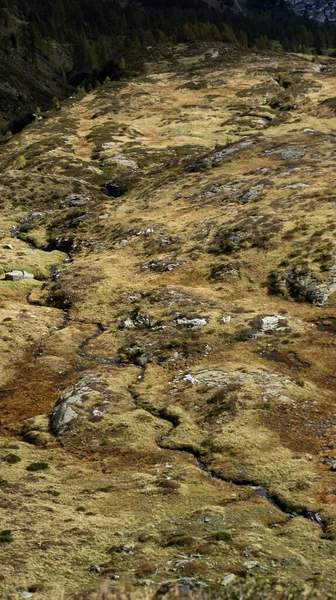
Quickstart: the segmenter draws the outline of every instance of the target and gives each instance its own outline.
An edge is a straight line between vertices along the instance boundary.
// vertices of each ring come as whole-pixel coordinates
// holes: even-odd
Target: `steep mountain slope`
[[[13,131],[18,130],[24,126],[25,122],[30,122],[28,116],[35,112],[38,107],[46,108],[50,106],[52,98],[56,96],[62,98],[68,96],[74,89],[65,82],[65,73],[71,70],[73,66],[72,55],[68,48],[54,42],[49,44],[46,50],[39,49],[34,57],[19,35],[21,24],[20,20],[16,20],[10,29],[4,28],[0,21],[0,32],[2,43],[0,50],[0,72],[1,76],[0,87],[0,134],[4,134],[10,125]],[[18,41],[18,46],[14,48],[11,38],[15,31]]]
[[[265,579],[284,587],[293,584],[335,595],[336,476],[335,421],[335,145],[336,128],[334,86],[336,62],[329,58],[322,66],[301,55],[247,53],[227,44],[201,44],[151,48],[143,56],[146,72],[124,83],[108,83],[88,95],[67,100],[48,121],[31,124],[1,150],[1,190],[0,370],[1,448],[0,492],[2,568],[0,586],[3,599],[27,591],[38,599],[68,597],[107,578],[117,587],[158,589],[164,581],[188,577],[184,585],[216,587],[245,579]]]
[[[287,4],[294,12],[300,16],[307,15],[311,18],[321,23],[328,21],[332,23],[336,22],[336,3],[332,0],[321,0],[317,1],[311,0],[306,1],[294,0],[287,0]]]
[[[94,2],[83,0],[30,0],[0,0],[0,142],[8,129],[16,133],[31,120],[38,107],[44,110],[49,108],[54,97],[64,98],[71,95],[77,86],[90,87],[98,82],[102,83],[107,75],[114,79],[138,73],[141,65],[134,55],[141,55],[140,48],[168,42],[172,44],[202,40],[232,42],[243,47],[256,47],[262,50],[284,50],[306,53],[331,54],[336,46],[336,28],[327,22],[322,26],[308,20],[298,18],[282,4],[258,2],[246,5],[249,10],[244,11],[232,1],[204,2],[200,0],[175,0],[171,2],[160,0],[144,0],[140,2],[120,2],[116,0],[98,0]]]

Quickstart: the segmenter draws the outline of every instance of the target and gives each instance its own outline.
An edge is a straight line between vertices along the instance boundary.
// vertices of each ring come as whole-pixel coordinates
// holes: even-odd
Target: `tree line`
[[[233,0],[225,0],[219,10],[200,0],[143,0],[141,5],[135,2],[122,5],[116,0],[0,0],[0,20],[5,32],[0,43],[10,49],[27,51],[32,60],[37,52],[48,52],[48,45],[55,41],[65,45],[71,53],[75,69],[94,70],[110,57],[127,48],[160,43],[176,43],[202,40],[232,42],[247,47],[255,47],[261,50],[326,53],[332,52],[336,45],[336,28],[328,24],[322,26],[314,23],[307,18],[302,19],[294,15],[283,5],[275,4],[270,0],[254,10],[242,14],[232,9]]]

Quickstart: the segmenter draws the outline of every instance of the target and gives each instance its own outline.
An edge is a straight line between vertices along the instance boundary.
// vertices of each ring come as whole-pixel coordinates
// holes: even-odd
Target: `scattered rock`
[[[71,194],[65,198],[65,202],[71,207],[78,207],[85,206],[90,200],[90,196],[86,196],[79,194]]]
[[[139,168],[136,162],[126,156],[127,155],[120,154],[113,157],[109,158],[105,161],[109,164],[115,164],[129,169],[133,171],[135,171]]]
[[[208,168],[217,166],[223,160],[228,156],[239,152],[253,145],[254,141],[251,139],[243,139],[238,141],[219,148],[202,158],[195,162],[190,164],[183,168],[183,170],[192,172],[195,171],[200,170],[203,168]]]
[[[279,160],[287,160],[291,161],[294,160],[298,160],[302,158],[306,155],[306,151],[300,147],[296,146],[292,146],[288,145],[289,146],[282,146],[278,148],[265,151],[260,156],[264,156],[273,155]]]
[[[222,319],[221,319],[224,324],[229,324],[231,321],[231,316],[229,315],[225,316],[223,316]]]
[[[122,553],[133,554],[133,547],[131,547],[123,544],[119,546],[113,548],[113,551],[117,553]],[[110,551],[111,553],[111,550]]]
[[[286,189],[301,189],[307,188],[311,187],[307,184],[301,183],[294,183],[296,184],[291,184],[286,186]]]
[[[187,198],[187,199],[192,200],[199,199],[197,200],[211,198],[220,194],[230,193],[230,194],[235,192],[241,188],[244,184],[240,182],[232,184],[216,185],[211,186],[211,188],[205,191]]]
[[[211,279],[220,280],[224,280],[228,277],[230,276],[237,277],[239,273],[239,268],[237,264],[235,263],[227,263],[216,266],[214,266],[211,271],[210,276]]]
[[[265,127],[270,124],[270,120],[264,117],[260,118],[255,118],[251,119],[251,124],[258,127]]]
[[[225,586],[233,582],[236,577],[234,574],[230,574],[226,576],[225,576],[220,584]]]
[[[191,577],[183,577],[175,580],[171,580],[164,582],[154,595],[154,598],[157,599],[168,594],[169,593],[173,592],[177,595],[186,596],[190,596],[191,593],[202,591],[204,588],[209,587],[205,583],[197,580]]]
[[[264,186],[262,184],[258,184],[258,185],[253,186],[244,194],[240,197],[239,201],[242,205],[243,204],[250,202],[255,201],[260,197]]]
[[[246,561],[244,564],[245,567],[249,570],[255,568],[257,565],[258,567],[258,562],[253,560],[251,561]]]
[[[23,270],[13,270],[15,271],[6,272],[5,275],[5,279],[11,281],[17,281],[23,279],[34,279],[34,275],[30,273]]]
[[[152,327],[152,324],[150,315],[141,315],[138,310],[137,310],[132,313],[131,317],[129,317],[122,321],[119,326],[119,329],[123,330],[123,329],[146,328],[148,329]]]
[[[177,326],[188,327],[186,328],[197,329],[203,327],[207,325],[207,319],[203,318],[195,318],[179,317],[175,319]]]
[[[13,248],[12,244],[6,244],[2,247],[5,249],[7,249],[12,250]]]
[[[134,329],[135,327],[134,321],[130,318],[127,318],[119,325],[119,329]]]
[[[147,356],[143,355],[136,357],[134,363],[142,367],[146,366],[148,364],[149,360],[149,359]]]
[[[96,566],[95,564],[90,567],[90,573],[96,574],[101,572],[101,567],[97,565]]]
[[[148,265],[141,266],[141,270],[145,270],[149,269],[152,271],[159,273],[167,272],[171,271],[181,265],[184,264],[183,262],[167,263],[163,260],[162,259],[158,259],[157,261],[149,263]]]

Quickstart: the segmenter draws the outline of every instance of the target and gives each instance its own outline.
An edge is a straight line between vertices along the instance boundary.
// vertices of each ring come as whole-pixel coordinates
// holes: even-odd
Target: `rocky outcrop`
[[[60,397],[53,410],[50,416],[50,429],[56,436],[64,433],[69,429],[70,425],[78,419],[81,407],[93,397],[94,395],[97,399],[101,397],[101,391],[98,389],[102,382],[99,377],[89,373],[84,375],[71,387],[69,391],[65,393]]]
[[[324,305],[325,303],[332,294],[336,292],[336,263],[329,273],[329,277],[327,281],[320,281],[310,270],[303,274],[299,272],[294,268],[288,271],[285,278],[285,284],[291,296],[299,299],[303,299],[320,306]]]
[[[190,164],[183,168],[184,171],[188,171],[192,172],[217,166],[226,158],[232,155],[239,153],[253,145],[254,141],[251,139],[246,138],[219,148],[196,161]]]

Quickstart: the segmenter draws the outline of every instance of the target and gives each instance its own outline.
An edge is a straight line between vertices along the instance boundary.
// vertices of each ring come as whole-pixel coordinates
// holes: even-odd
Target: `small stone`
[[[128,318],[121,322],[121,323],[119,326],[120,329],[134,329],[135,327],[134,321],[130,318]]]
[[[199,581],[192,577],[182,577],[177,579],[164,582],[159,589],[155,592],[154,599],[156,600],[168,594],[185,597],[195,594],[195,592],[201,592],[205,587],[209,587],[203,581]]]
[[[120,554],[122,553],[133,554],[133,549],[129,546],[123,544],[115,548],[115,552]]]
[[[234,574],[230,574],[226,576],[225,576],[220,584],[225,586],[233,582],[236,577]]]
[[[192,329],[197,329],[199,328],[207,325],[207,320],[204,318],[199,318],[189,319],[185,317],[181,317],[183,318],[177,318],[176,321],[176,325],[186,327]]]
[[[6,244],[2,247],[5,249],[9,249],[12,250],[13,248],[14,247],[10,244]]]
[[[143,367],[147,365],[149,360],[147,356],[140,356],[135,359],[135,364],[136,364]]]
[[[244,204],[250,202],[256,201],[260,196],[262,192],[264,185],[260,184],[250,188],[247,192],[240,197],[239,202]]]
[[[100,573],[101,571],[101,567],[97,565],[92,565],[90,568],[90,573]]]
[[[71,207],[80,207],[85,205],[89,202],[90,198],[89,196],[79,195],[81,194],[71,194],[65,198],[66,202],[69,203],[70,208]]]
[[[334,462],[331,467],[330,469],[332,472],[336,472],[336,462]]]
[[[33,597],[33,593],[24,591],[20,594],[20,598],[24,599],[28,599]]]
[[[257,566],[258,566],[258,563],[259,562],[251,560],[253,561],[246,561],[244,564],[244,565],[248,570],[252,569]]]

